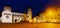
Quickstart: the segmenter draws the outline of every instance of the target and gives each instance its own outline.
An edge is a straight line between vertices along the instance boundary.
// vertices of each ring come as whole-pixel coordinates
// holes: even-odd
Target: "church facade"
[[[18,13],[6,11],[3,11],[2,14],[1,19],[2,23],[11,23],[20,22],[22,19],[24,15],[23,13]],[[15,22],[15,20],[16,20],[16,21]]]

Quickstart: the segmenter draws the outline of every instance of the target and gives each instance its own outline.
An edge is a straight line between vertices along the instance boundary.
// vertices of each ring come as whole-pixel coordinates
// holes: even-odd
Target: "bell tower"
[[[32,22],[32,12],[31,8],[28,8],[28,11],[27,16],[29,17],[28,20],[29,18],[29,22]]]

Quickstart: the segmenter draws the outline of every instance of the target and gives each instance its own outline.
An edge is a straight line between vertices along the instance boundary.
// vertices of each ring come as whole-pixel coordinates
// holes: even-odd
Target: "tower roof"
[[[12,9],[13,8],[9,5],[4,5],[3,7],[5,11],[11,11]]]
[[[31,8],[28,8],[28,11],[31,11]]]
[[[31,11],[32,8],[29,6],[28,9],[28,11]]]

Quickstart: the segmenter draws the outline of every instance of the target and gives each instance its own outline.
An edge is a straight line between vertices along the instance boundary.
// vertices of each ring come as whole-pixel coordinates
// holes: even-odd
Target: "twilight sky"
[[[33,16],[33,17],[37,15],[43,11],[44,11],[44,10],[46,6],[51,4],[52,3],[56,1],[54,0],[0,0],[0,12],[4,11],[3,10],[3,6],[5,5],[9,5],[12,6],[13,9],[12,10],[13,12],[26,13],[27,13],[27,11],[28,9],[26,8],[31,7],[32,8]]]

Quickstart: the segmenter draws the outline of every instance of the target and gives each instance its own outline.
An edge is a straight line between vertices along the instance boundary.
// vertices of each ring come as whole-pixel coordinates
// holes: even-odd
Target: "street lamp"
[[[55,14],[56,14],[54,10],[50,9],[52,10],[47,10],[47,15],[50,16],[55,16]]]

